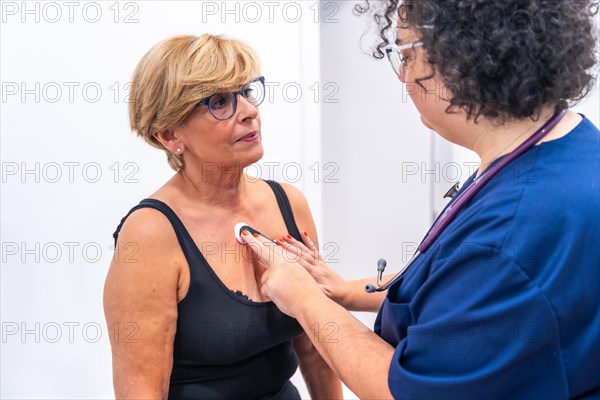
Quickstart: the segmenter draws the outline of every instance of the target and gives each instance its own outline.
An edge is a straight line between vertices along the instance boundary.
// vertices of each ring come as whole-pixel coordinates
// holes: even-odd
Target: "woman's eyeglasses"
[[[400,46],[396,45],[391,45],[386,47],[385,50],[387,54],[388,59],[394,71],[398,76],[402,75],[407,62],[407,58],[402,54],[402,50],[403,51],[424,45],[422,41],[417,41]]]
[[[242,87],[239,91],[233,92],[216,93],[199,101],[197,105],[204,105],[208,107],[208,109],[212,116],[218,120],[226,120],[232,117],[235,113],[237,109],[237,98],[239,94],[247,101],[254,106],[257,107],[262,103],[265,97],[265,92],[264,77],[260,76]]]

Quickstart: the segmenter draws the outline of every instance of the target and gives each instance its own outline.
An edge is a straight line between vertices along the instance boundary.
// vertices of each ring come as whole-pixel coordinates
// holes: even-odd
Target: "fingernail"
[[[307,232],[305,231],[302,233],[306,236],[308,236]]]
[[[258,238],[259,234],[255,233],[252,235],[256,238]]]
[[[288,239],[292,239],[292,236],[288,234],[287,237]]]
[[[242,235],[248,235],[249,232],[247,230],[243,230],[242,233]]]

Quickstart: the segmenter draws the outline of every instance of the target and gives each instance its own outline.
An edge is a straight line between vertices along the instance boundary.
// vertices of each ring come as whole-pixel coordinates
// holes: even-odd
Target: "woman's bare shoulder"
[[[136,210],[129,215],[125,221],[119,233],[119,241],[124,237],[131,239],[136,239],[153,242],[163,241],[170,233],[175,236],[173,228],[169,220],[160,210],[148,207],[144,207]]]
[[[132,271],[139,270],[138,273],[145,274],[150,273],[156,276],[179,275],[180,271],[179,267],[168,268],[167,266],[176,260],[180,264],[182,252],[174,230],[166,216],[156,209],[148,208],[141,208],[131,213],[125,221],[119,233],[111,266],[111,270],[118,270],[123,266]]]

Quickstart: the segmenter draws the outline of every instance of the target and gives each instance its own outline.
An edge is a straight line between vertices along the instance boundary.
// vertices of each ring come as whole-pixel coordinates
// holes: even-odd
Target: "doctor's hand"
[[[300,255],[296,248],[294,251],[285,248],[286,244],[278,240],[279,246],[261,236],[256,237],[244,230],[240,236],[249,247],[261,260],[266,269],[261,278],[261,293],[273,301],[282,312],[294,318],[299,318],[305,303],[322,301],[327,299],[320,287],[307,270],[305,266],[310,258],[305,254]]]
[[[312,276],[326,295],[340,305],[348,310],[376,312],[380,309],[385,297],[385,292],[377,293],[366,293],[364,289],[366,284],[372,282],[372,278],[362,279],[350,281],[345,280],[327,265],[319,253],[318,247],[315,245],[305,231],[301,236],[302,242],[298,241],[289,235],[277,242],[290,253],[299,256],[298,263],[302,265]]]
[[[320,253],[318,248],[305,231],[301,236],[302,242],[298,241],[289,235],[278,241],[280,245],[291,254],[295,255],[299,258],[298,262],[310,273],[313,278],[319,285],[324,293],[330,298],[339,304],[345,307],[346,300],[351,289],[349,282],[344,279],[326,264]]]

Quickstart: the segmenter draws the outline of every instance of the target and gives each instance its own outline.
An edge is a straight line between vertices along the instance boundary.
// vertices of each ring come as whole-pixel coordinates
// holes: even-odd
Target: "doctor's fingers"
[[[317,247],[310,237],[306,231],[304,231],[301,235],[302,240],[306,246],[307,247],[312,251],[318,253],[319,251]]]
[[[244,230],[240,236],[245,243],[256,255],[260,257],[264,264],[268,269],[272,263],[281,258],[280,254],[283,250],[280,246],[261,236],[254,237],[249,231]]]
[[[303,241],[308,240],[308,244],[306,241],[305,243],[298,241],[289,235],[285,237],[283,243],[287,244],[288,247],[284,247],[295,254],[301,257],[308,262],[312,264],[316,264],[323,261],[318,249],[310,239],[307,235],[302,235]]]
[[[284,249],[284,257],[288,258],[292,257],[292,259],[302,266],[315,280],[319,281],[318,277],[328,273],[329,268],[323,259],[318,253],[316,254],[297,242],[294,243],[280,242],[280,244]],[[301,245],[305,249],[303,250],[299,249]]]
[[[291,242],[290,239],[286,238],[287,241],[280,239],[277,241],[280,247],[282,247],[283,251],[284,258],[289,261],[293,261],[298,263],[305,267],[311,263],[311,259],[309,255],[302,249],[298,246],[298,242]]]

